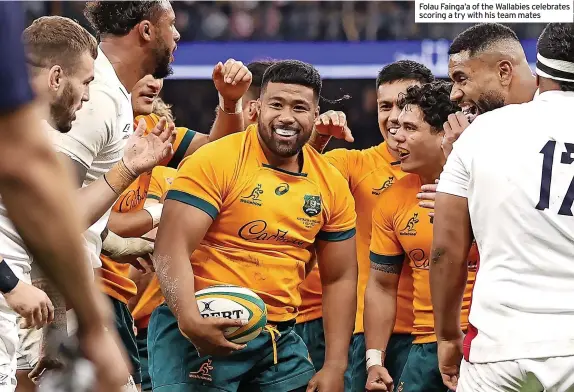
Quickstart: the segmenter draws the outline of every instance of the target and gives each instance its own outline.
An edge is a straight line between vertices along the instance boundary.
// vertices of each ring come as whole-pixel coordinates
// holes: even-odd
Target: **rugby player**
[[[100,387],[105,390],[118,391],[121,380],[125,380],[126,369],[113,341],[113,334],[106,333],[103,328],[109,321],[107,307],[91,281],[79,236],[80,224],[68,192],[67,178],[45,138],[38,130],[40,124],[32,100],[32,90],[28,81],[24,53],[19,36],[23,28],[23,14],[18,4],[4,3],[0,5],[0,19],[3,29],[0,39],[0,46],[7,54],[0,63],[0,79],[5,90],[0,103],[1,110],[0,121],[3,132],[0,168],[0,191],[7,209],[19,234],[23,237],[27,247],[71,303],[78,307],[79,337],[84,352],[96,365]],[[3,280],[2,291],[9,294],[18,284],[18,280],[10,269],[2,271]],[[13,376],[14,369],[10,363],[10,370],[3,367],[2,390],[13,391],[15,384]],[[76,60],[80,53],[89,52],[86,45],[77,47]],[[26,164],[22,166],[20,158],[26,155]],[[2,339],[9,338],[8,334],[2,333]],[[34,208],[22,208],[23,204]],[[8,263],[2,262],[1,266],[6,267]],[[10,320],[11,324],[15,326],[15,320]]]
[[[446,160],[441,149],[441,143],[444,132],[442,127],[448,116],[457,110],[456,104],[449,99],[451,84],[439,81],[427,84],[409,87],[405,95],[399,102],[402,111],[399,117],[400,127],[393,137],[397,141],[401,168],[407,175],[401,179],[381,197],[373,211],[373,225],[370,249],[371,270],[365,296],[365,331],[367,347],[367,361],[368,375],[367,390],[391,390],[394,383],[399,390],[409,392],[421,392],[446,391],[439,374],[428,275],[430,249],[432,244],[432,223],[418,204],[416,196],[422,183],[431,183],[438,178]],[[410,264],[412,277],[408,281],[413,292],[414,326],[414,340],[402,373],[398,380],[391,379],[383,369],[384,348],[392,331],[397,307],[396,295],[404,263]],[[474,278],[470,275],[468,283],[460,328],[466,328],[471,289]],[[476,251],[468,256],[472,266],[476,267]]]
[[[574,389],[574,350],[571,344],[571,328],[574,312],[571,285],[574,274],[571,262],[573,256],[574,226],[572,219],[572,153],[574,146],[569,125],[573,122],[574,88],[574,30],[572,24],[548,24],[538,40],[536,74],[540,94],[528,103],[508,106],[479,116],[464,132],[455,144],[439,183],[436,203],[434,237],[431,267],[431,284],[439,348],[439,363],[444,382],[450,389],[464,392],[499,391],[568,391]],[[481,260],[472,302],[469,331],[464,338],[457,324],[467,265],[461,256],[469,249],[473,235],[479,245]]]
[[[398,116],[401,111],[397,104],[398,97],[410,86],[423,84],[433,80],[433,75],[424,65],[408,60],[401,60],[384,67],[380,72],[376,81],[378,109],[378,125],[385,141],[377,146],[364,150],[335,149],[324,154],[328,161],[333,164],[346,180],[355,200],[357,211],[357,255],[359,272],[357,296],[358,300],[354,333],[349,354],[349,367],[345,375],[346,391],[356,392],[363,391],[367,381],[363,316],[364,310],[364,295],[369,274],[369,263],[368,252],[371,235],[371,222],[372,212],[378,200],[399,179],[404,175],[398,163],[399,156],[396,147],[396,141],[388,135],[398,130]],[[387,346],[377,348],[386,351],[385,366],[392,378],[397,380],[401,373],[411,346],[413,326],[412,302],[413,298],[410,266],[405,264],[397,297],[397,317],[394,330]],[[309,348],[311,357],[318,368],[324,355],[324,342],[319,338],[323,335],[321,286],[319,272],[315,268],[301,286],[302,300],[297,329]],[[346,125],[346,120],[343,113],[330,111],[323,114],[317,122],[310,144],[320,152],[324,149],[331,136],[342,139],[353,140]]]
[[[343,179],[315,150],[306,145],[319,112],[318,104],[322,83],[318,73],[310,64],[290,60],[273,63],[264,74],[258,106],[258,124],[250,126],[245,132],[233,135],[204,147],[182,163],[166,199],[156,241],[153,262],[167,303],[154,310],[148,328],[150,360],[150,373],[154,391],[187,391],[194,386],[203,385],[205,390],[237,390],[241,387],[277,391],[325,390],[339,392],[343,390],[343,380],[356,303],[356,252],[354,240],[355,220],[354,202]],[[223,337],[225,327],[241,325],[241,321],[201,317],[194,296],[195,291],[217,283],[233,284],[250,288],[260,295],[267,305],[270,328],[246,345],[233,344]],[[316,375],[303,341],[293,330],[300,300],[298,289],[314,243],[317,247],[323,284],[323,307],[335,309],[325,319],[327,354],[324,366]],[[188,376],[208,362],[212,364],[211,381]]]

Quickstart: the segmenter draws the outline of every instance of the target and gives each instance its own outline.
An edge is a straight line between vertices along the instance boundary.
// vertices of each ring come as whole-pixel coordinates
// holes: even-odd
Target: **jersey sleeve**
[[[33,95],[28,76],[23,45],[21,39],[21,34],[24,29],[24,13],[19,2],[0,2],[0,49],[3,54],[0,58],[0,84],[2,87],[2,94],[0,94],[0,113],[6,112],[17,108],[33,100]]]
[[[473,132],[474,134],[476,129],[482,122],[477,118],[470,127],[465,130],[458,140],[454,143],[452,152],[448,157],[447,161],[441,174],[437,188],[437,192],[445,193],[453,195],[467,198],[470,179],[470,173],[469,169],[473,150],[471,141]]]
[[[325,241],[342,241],[353,237],[356,233],[356,216],[354,199],[347,185],[342,177],[338,173],[334,172],[329,184],[333,187],[330,199],[331,204],[329,207],[328,219],[317,236],[317,239]]]
[[[61,152],[89,168],[98,154],[103,150],[113,135],[114,129],[117,125],[118,109],[114,100],[109,94],[95,88],[90,87],[90,98],[76,114],[76,119],[73,124],[71,131],[67,133],[55,132],[51,132],[52,141],[57,151]]]
[[[229,165],[225,163],[230,161],[230,157],[221,152],[221,150],[217,150],[217,144],[210,144],[203,147],[183,160],[171,187],[167,194],[166,199],[176,200],[183,203],[193,206],[205,212],[215,220],[220,211],[223,203],[223,196],[225,192],[230,174],[227,169]]]
[[[177,175],[177,171],[175,169],[159,166],[153,169],[149,187],[147,195],[147,199],[161,200],[162,196],[169,190],[170,186],[170,179],[172,179]]]
[[[187,128],[183,127],[176,127],[176,139],[173,145],[174,155],[170,159],[163,163],[163,166],[168,166],[168,167],[177,169],[177,168],[185,157],[185,155],[190,145],[196,134],[196,132]]]
[[[372,232],[371,237],[369,258],[372,263],[386,265],[391,265],[402,264],[404,260],[404,252],[402,247],[395,232],[393,204],[386,201],[384,196],[379,201],[373,210],[372,219]]]

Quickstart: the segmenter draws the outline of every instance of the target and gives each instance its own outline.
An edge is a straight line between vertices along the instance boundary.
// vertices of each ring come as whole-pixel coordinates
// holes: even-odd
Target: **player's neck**
[[[269,150],[265,143],[260,142],[261,147],[269,165],[273,167],[294,173],[300,173],[302,169],[303,163],[303,152],[301,151],[297,154],[291,157],[281,157]]]
[[[131,92],[136,83],[145,76],[142,65],[143,54],[137,53],[134,47],[123,37],[103,38],[100,47],[103,52],[112,65],[118,78],[127,91]]]
[[[444,164],[442,161],[440,164],[432,165],[427,165],[424,169],[417,173],[419,175],[420,179],[422,185],[429,184],[434,184],[435,180],[439,179],[441,173],[443,169]]]

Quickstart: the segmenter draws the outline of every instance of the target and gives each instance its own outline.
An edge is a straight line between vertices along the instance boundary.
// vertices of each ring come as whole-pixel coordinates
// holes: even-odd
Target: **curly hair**
[[[419,107],[423,113],[424,119],[433,129],[433,133],[437,133],[443,130],[443,124],[447,121],[450,114],[455,113],[460,110],[459,106],[449,98],[452,87],[452,83],[438,80],[419,86],[414,86],[408,87],[406,92],[400,98],[397,105],[402,109],[409,105],[414,105]]]
[[[169,121],[174,122],[175,118],[174,117],[171,108],[173,106],[168,104],[159,97],[156,97],[153,103],[153,107],[152,112],[158,116],[158,117],[162,117],[162,116],[166,117]]]
[[[320,96],[322,87],[322,80],[318,71],[310,64],[296,60],[282,60],[274,63],[267,68],[263,75],[261,85],[261,90],[264,91],[268,83],[280,83],[302,85],[312,89],[318,101]]]
[[[84,11],[84,15],[90,23],[99,36],[109,34],[119,36],[126,36],[136,25],[144,20],[149,20],[153,23],[157,22],[163,4],[166,0],[155,0],[147,1],[144,0],[140,1],[93,1],[87,2]]]

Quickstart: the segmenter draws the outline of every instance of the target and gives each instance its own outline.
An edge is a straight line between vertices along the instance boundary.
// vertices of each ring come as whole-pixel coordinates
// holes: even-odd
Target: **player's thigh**
[[[464,360],[461,363],[457,392],[540,392],[544,390],[542,386],[533,373],[523,371],[523,370],[517,361],[506,361],[490,363],[470,363]]]
[[[574,356],[566,356],[564,357],[555,357],[540,359],[517,360],[523,372],[533,374],[547,392],[574,392]]]
[[[144,329],[138,329],[137,331],[136,340],[140,361],[142,381],[141,384],[141,391],[152,391],[151,379],[149,373],[149,359],[148,355],[147,334],[147,328]]]
[[[325,358],[325,340],[323,322],[323,318],[317,319],[298,324],[294,326],[295,331],[301,338],[307,347],[310,356],[316,371],[320,370],[323,366]]]
[[[133,318],[126,304],[114,298],[108,297],[111,299],[115,317],[115,325],[121,340],[128,354],[132,368],[131,374],[135,384],[141,384],[141,368],[137,344],[135,335]]]
[[[310,359],[307,348],[300,336],[293,331],[293,326],[288,323],[283,323],[277,327],[279,335],[265,331],[257,338],[248,344],[252,344],[253,353],[258,358],[253,367],[243,378],[240,388],[240,392],[289,392],[306,386],[316,372]],[[273,344],[273,335],[275,339],[275,344]]]
[[[443,383],[438,367],[437,347],[436,343],[428,343],[424,344],[413,344],[409,352],[408,357],[399,381],[395,384],[397,389],[402,392],[447,392],[448,388]]]
[[[385,355],[385,366],[395,383],[398,382],[405,366],[410,350],[412,346],[413,338],[412,334],[392,334],[388,343]]]
[[[367,378],[366,367],[366,347],[364,334],[354,334],[349,347],[348,366],[345,373],[345,392],[364,392]]]

